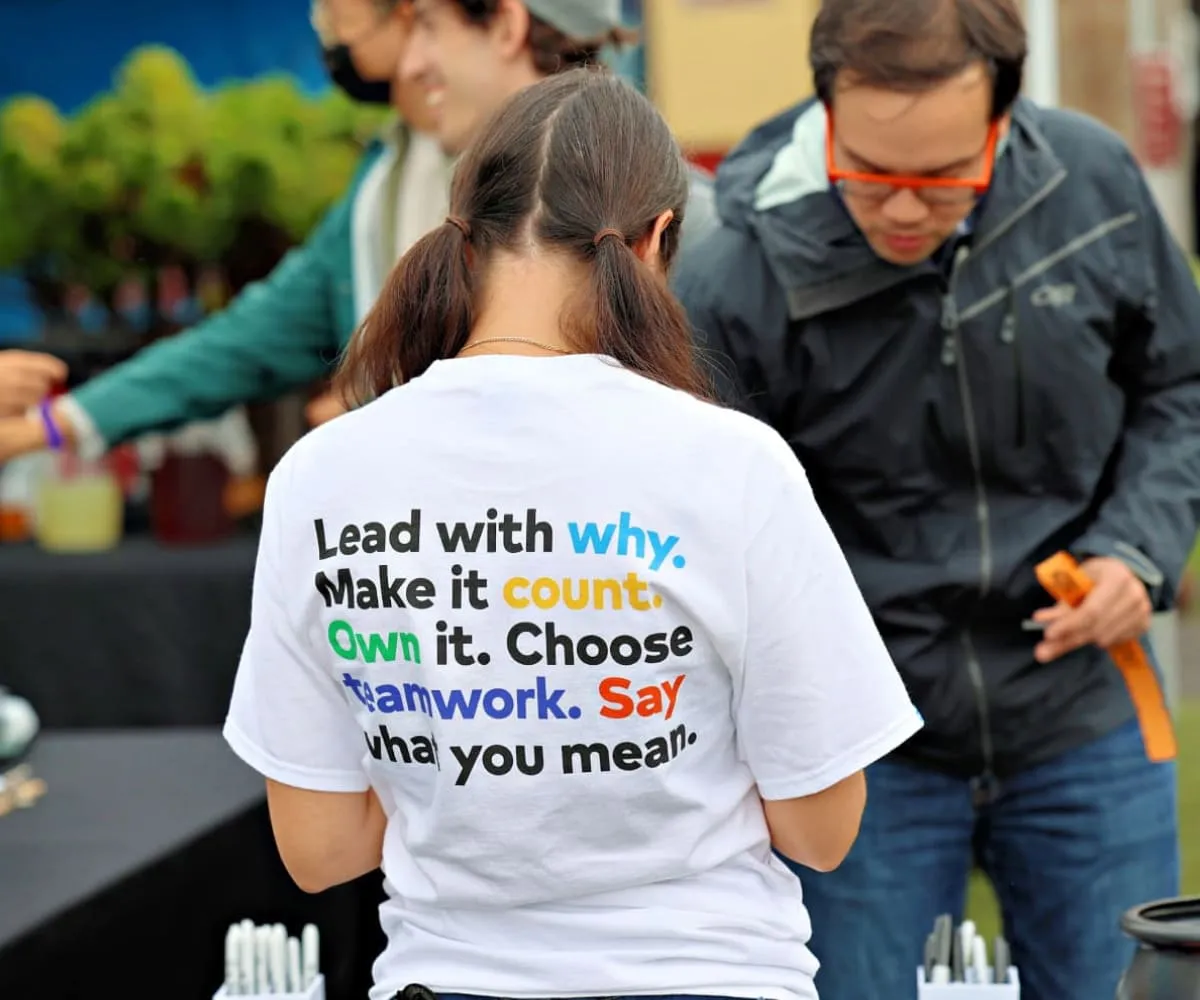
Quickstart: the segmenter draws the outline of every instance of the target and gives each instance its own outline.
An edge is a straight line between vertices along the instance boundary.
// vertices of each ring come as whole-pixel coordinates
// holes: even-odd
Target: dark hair
[[[1007,112],[1019,93],[1027,48],[1027,36],[1018,0],[823,0],[810,35],[810,60],[816,93],[822,101],[831,106],[838,75],[844,71],[852,75],[856,83],[896,90],[918,92],[940,85],[981,60],[993,75],[993,119]]]
[[[600,37],[584,39],[572,38],[530,12],[530,24],[527,42],[536,71],[544,75],[551,75],[569,69],[593,65],[599,62],[601,52],[607,45],[625,45],[635,42],[638,34],[628,29],[615,29]],[[485,27],[496,15],[502,0],[451,0],[468,22]]]
[[[562,316],[562,335],[577,350],[603,354],[659,382],[711,400],[711,388],[695,356],[688,318],[664,280],[636,255],[631,246],[651,233],[657,219],[669,209],[675,216],[661,235],[661,260],[668,269],[676,251],[689,186],[685,161],[666,123],[649,101],[634,88],[606,71],[582,69],[553,76],[525,89],[507,102],[463,155],[451,184],[451,217],[416,243],[395,267],[372,311],[351,341],[337,378],[337,387],[350,405],[359,405],[424,372],[435,361],[457,355],[471,334],[489,261],[497,251],[526,253],[532,245],[569,255],[590,266],[590,281]]]

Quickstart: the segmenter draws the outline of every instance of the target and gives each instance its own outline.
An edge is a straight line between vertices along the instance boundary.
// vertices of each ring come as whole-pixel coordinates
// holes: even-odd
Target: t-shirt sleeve
[[[303,575],[288,571],[285,554],[298,541],[296,527],[288,523],[284,512],[290,492],[290,464],[286,457],[269,480],[263,511],[263,523],[254,577],[250,629],[243,648],[224,729],[225,739],[238,756],[268,779],[302,789],[329,792],[360,792],[370,787],[362,762],[364,753],[363,736],[338,682],[322,667],[296,614],[289,612],[289,596],[294,608],[297,596],[295,588],[307,582]]]
[[[827,789],[899,747],[924,725],[907,693],[830,527],[818,508],[802,467],[780,438],[767,475],[759,477],[767,512],[748,544],[746,565],[747,631],[736,720],[740,748],[764,799],[774,800],[802,797]]]

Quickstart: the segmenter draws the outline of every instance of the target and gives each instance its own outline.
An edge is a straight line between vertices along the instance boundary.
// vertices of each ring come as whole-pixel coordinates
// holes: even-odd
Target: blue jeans
[[[1021,1000],[1112,1000],[1135,945],[1119,931],[1119,916],[1130,906],[1180,893],[1175,765],[1148,762],[1136,722],[1020,774],[995,787],[990,803],[975,806],[970,782],[887,760],[868,768],[868,801],[859,838],[841,868],[823,875],[795,865],[814,927],[810,947],[822,965],[815,981],[821,1000],[916,1000],[915,979],[926,937],[940,912],[962,919],[968,877],[973,861],[988,874],[1000,902],[1014,962],[1021,976]]]

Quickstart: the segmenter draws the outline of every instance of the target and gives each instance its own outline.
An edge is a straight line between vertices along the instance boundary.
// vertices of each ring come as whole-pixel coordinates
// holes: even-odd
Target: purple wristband
[[[38,408],[46,434],[47,444],[50,449],[56,451],[61,450],[64,444],[64,439],[55,422],[51,412],[51,399],[46,399],[41,402]]]

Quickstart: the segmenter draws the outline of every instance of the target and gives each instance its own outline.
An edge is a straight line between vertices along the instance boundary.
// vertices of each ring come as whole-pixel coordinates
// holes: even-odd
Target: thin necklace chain
[[[469,344],[462,348],[459,353],[464,353],[485,345],[497,343],[516,343],[535,347],[553,353],[565,355],[574,353],[568,349],[546,344],[532,339],[520,337],[506,337],[502,336],[482,339]]]

